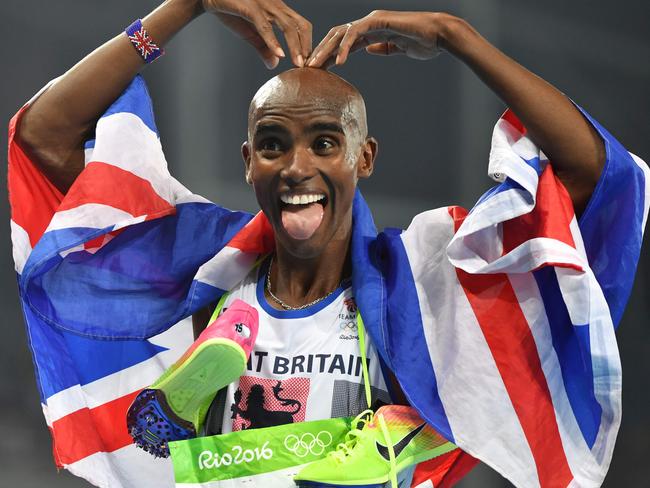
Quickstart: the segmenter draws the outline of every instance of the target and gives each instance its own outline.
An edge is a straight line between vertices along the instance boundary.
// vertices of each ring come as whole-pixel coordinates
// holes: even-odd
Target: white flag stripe
[[[500,119],[495,126],[493,133],[489,159],[488,174],[493,177],[498,173],[497,181],[504,181],[506,176],[516,181],[534,196],[538,181],[538,175],[534,168],[526,164],[522,164],[522,159],[531,160],[540,156],[539,151],[527,137],[520,137],[520,133],[506,119]]]
[[[15,265],[15,269],[18,274],[21,274],[25,264],[32,250],[28,234],[25,230],[12,219],[10,221],[13,257]]]
[[[582,261],[586,263],[588,262],[585,248],[582,236],[577,219],[574,215],[570,223],[570,231],[577,251],[581,257]]]
[[[556,268],[555,271],[557,278],[559,287],[572,324],[576,326],[589,324],[590,309],[591,305],[589,292],[590,282],[589,277],[586,273],[566,268]]]
[[[451,263],[461,269],[472,274],[519,273],[529,272],[537,269],[548,263],[555,264],[563,264],[569,266],[578,266],[582,269],[586,268],[586,263],[578,251],[571,246],[557,240],[543,237],[538,237],[526,241],[506,254],[491,261],[485,260],[486,256],[482,254],[475,254],[473,250],[483,251],[480,246],[476,245],[471,249],[466,246],[449,249]],[[481,235],[475,240],[480,240]]]
[[[129,113],[117,113],[102,118],[98,121],[96,132],[96,144],[89,159],[118,167],[148,181],[159,196],[171,204],[174,202],[175,187],[172,183],[160,142],[156,134],[136,115]]]
[[[594,445],[591,450],[594,457],[601,466],[603,479],[609,466],[621,420],[622,373],[619,353],[615,331],[609,309],[602,290],[598,284],[592,270],[588,268],[587,272],[590,282],[589,290],[591,303],[589,319],[589,333],[595,397],[603,409],[600,426]]]
[[[70,209],[57,212],[52,219],[48,227],[46,232],[74,227],[84,227],[98,229],[103,229],[109,227],[124,226],[143,221],[142,217],[137,219],[129,213],[108,205],[96,203],[88,203]]]
[[[637,166],[642,170],[644,176],[645,182],[645,188],[644,197],[645,195],[644,209],[642,225],[642,232],[645,229],[648,217],[648,214],[650,207],[647,202],[650,202],[650,169],[641,158],[632,153],[629,153],[632,158]]]
[[[223,290],[229,290],[235,286],[249,271],[257,258],[257,255],[243,252],[238,249],[232,247],[226,246],[212,258],[201,266],[195,275],[194,279]]]
[[[534,200],[529,193],[520,189],[513,188],[496,194],[483,201],[473,209],[456,233],[452,241],[453,242],[462,238],[480,231],[489,232],[488,236],[492,238],[496,237],[497,225],[514,218],[530,212],[534,207]]]

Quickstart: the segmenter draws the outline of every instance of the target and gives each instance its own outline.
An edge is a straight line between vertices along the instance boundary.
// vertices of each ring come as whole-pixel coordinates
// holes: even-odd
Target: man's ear
[[[378,141],[373,137],[367,137],[364,143],[363,148],[357,168],[357,178],[369,178],[374,169],[374,163],[378,153]]]
[[[252,184],[251,165],[251,153],[250,146],[248,141],[243,141],[241,148],[241,152],[245,167],[245,176],[247,184]]]

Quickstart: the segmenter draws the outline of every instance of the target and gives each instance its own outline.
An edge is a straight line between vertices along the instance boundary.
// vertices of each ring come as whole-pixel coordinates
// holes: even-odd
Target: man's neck
[[[290,254],[281,247],[276,247],[276,252],[270,272],[273,294],[286,304],[294,307],[298,307],[327,296],[339,286],[342,280],[351,276],[351,266],[349,255],[350,233],[345,239],[331,241],[326,249],[317,257],[303,259]],[[271,300],[272,304],[277,308],[282,309],[280,305]]]

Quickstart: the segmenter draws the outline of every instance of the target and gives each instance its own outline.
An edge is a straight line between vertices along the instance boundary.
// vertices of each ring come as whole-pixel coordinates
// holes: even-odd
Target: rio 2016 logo
[[[310,454],[317,456],[322,455],[327,447],[332,443],[332,436],[330,432],[326,431],[320,431],[317,435],[307,432],[298,437],[297,435],[291,434],[286,437],[284,441],[284,447],[290,452],[294,453],[297,457],[302,458]]]
[[[243,449],[240,445],[231,446],[231,452],[222,454],[216,453],[209,450],[205,450],[200,453],[198,457],[198,465],[200,470],[207,469],[215,469],[223,466],[238,465],[244,463],[249,463],[260,459],[269,460],[273,457],[273,450],[267,446],[270,442],[266,441],[261,448],[257,447],[253,449]]]

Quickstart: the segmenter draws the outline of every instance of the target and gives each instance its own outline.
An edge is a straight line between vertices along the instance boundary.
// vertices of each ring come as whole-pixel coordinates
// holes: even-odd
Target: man
[[[606,147],[601,137],[608,137],[558,91],[495,49],[465,22],[446,13],[374,12],[363,19],[333,28],[312,52],[310,24],[279,1],[169,0],[142,21],[148,35],[160,47],[175,33],[205,11],[214,12],[229,27],[254,46],[270,68],[284,55],[271,27],[278,26],[284,33],[293,63],[300,68],[273,79],[260,90],[251,104],[248,141],[242,147],[247,179],[252,184],[267,222],[258,218],[252,242],[262,242],[250,254],[263,254],[274,250],[259,270],[247,270],[238,281],[210,292],[194,287],[187,305],[174,310],[167,322],[198,311],[229,289],[244,295],[261,283],[260,307],[266,302],[269,314],[328,304],[331,297],[340,298],[343,305],[352,295],[340,295],[347,288],[340,283],[352,275],[355,297],[375,346],[415,408],[449,439],[497,468],[518,485],[566,486],[572,479],[599,484],[607,467],[617,426],[617,355],[605,330],[591,333],[607,344],[595,357],[607,358],[592,369],[615,378],[606,388],[574,379],[569,369],[591,370],[584,364],[562,364],[563,355],[574,359],[584,345],[578,333],[562,344],[558,371],[547,380],[539,395],[520,402],[514,390],[523,386],[511,373],[508,355],[498,356],[498,351],[511,346],[501,343],[502,332],[480,329],[488,341],[522,432],[516,433],[526,450],[523,473],[508,465],[507,450],[500,451],[512,439],[506,435],[498,443],[497,454],[487,453],[488,439],[480,438],[481,429],[464,429],[473,413],[451,403],[431,372],[418,378],[407,368],[405,319],[411,317],[391,301],[406,278],[400,261],[405,254],[411,264],[412,287],[400,298],[419,300],[419,320],[425,327],[413,336],[412,349],[418,352],[423,343],[436,362],[434,339],[452,341],[462,331],[456,329],[451,336],[436,328],[446,320],[422,300],[440,286],[434,295],[443,296],[450,287],[440,268],[429,266],[449,243],[449,254],[476,315],[498,313],[483,309],[485,289],[508,288],[501,282],[473,282],[465,273],[527,273],[550,263],[560,268],[554,286],[567,293],[566,310],[574,325],[589,323],[597,318],[591,311],[602,309],[599,295],[594,299],[601,306],[581,307],[585,302],[579,293],[570,294],[570,283],[584,285],[584,279],[567,274],[566,269],[586,273],[581,258],[532,245],[529,254],[517,255],[525,245],[517,239],[500,243],[501,249],[472,246],[472,240],[483,235],[477,219],[451,212],[460,236],[437,244],[440,222],[421,218],[400,239],[412,246],[398,247],[395,236],[372,239],[364,250],[358,238],[355,245],[355,229],[365,220],[360,216],[364,208],[355,193],[357,179],[369,177],[377,154],[377,142],[367,134],[362,98],[348,83],[317,69],[346,62],[350,51],[365,47],[370,54],[403,54],[416,59],[431,59],[443,49],[465,62],[501,98],[517,116],[509,116],[503,138],[516,145],[523,161],[537,161],[530,164],[536,187],[538,175],[545,188],[552,187],[553,197],[537,194],[539,201],[560,203],[553,213],[564,214],[566,224],[561,230],[544,212],[522,217],[521,227],[539,237],[531,228],[577,249],[576,236],[569,234],[574,209],[579,216],[586,208],[606,162]],[[121,34],[75,66],[25,109],[16,131],[16,142],[55,186],[47,190],[70,199],[93,188],[82,182],[91,179],[97,165],[84,171],[84,141],[92,136],[98,118],[125,89],[151,53],[138,54],[127,36]],[[538,399],[542,411],[552,414],[551,402],[560,402],[552,379],[560,377],[567,383],[569,406],[585,415],[567,420],[562,417],[554,431],[555,438],[539,450],[534,422]],[[159,304],[143,310],[130,324],[113,327],[110,337],[149,337],[167,328],[159,318],[165,300],[179,293],[176,285],[163,290]],[[213,230],[218,241],[211,251],[218,256],[251,218],[237,214],[215,213]],[[497,147],[496,179],[504,180],[505,190],[537,191],[514,177],[518,170],[509,165],[512,155],[504,147]],[[78,332],[84,320],[70,313],[70,324],[52,317],[62,314],[57,307],[56,284],[39,268],[43,278],[38,287],[54,289],[45,307],[35,304],[36,316],[48,309],[55,311],[46,320]],[[109,235],[97,246],[99,259],[138,229],[150,229],[154,222]],[[629,289],[618,291],[611,283],[602,284],[616,323]],[[239,427],[251,426],[235,389],[230,390],[233,417]],[[606,143],[610,153],[634,169],[636,162],[608,138]],[[518,375],[538,381],[546,362],[524,374],[526,360],[517,364]],[[163,201],[147,211],[145,221],[173,213]],[[552,162],[552,172],[542,164],[543,158],[523,158],[533,153],[529,141],[540,147]],[[523,203],[514,199],[500,219],[489,224],[503,224],[522,215],[506,211]],[[529,334],[519,341],[529,354],[543,348]],[[385,385],[376,359],[371,384],[382,391]],[[172,267],[159,283],[188,281]],[[574,441],[581,445],[559,460],[553,452]],[[213,261],[208,251],[191,266],[207,270]],[[555,278],[535,275],[540,284],[536,298],[546,303],[544,280]],[[305,364],[292,361],[274,374],[287,375],[287,367],[304,372]],[[584,239],[591,262],[600,258],[591,239]],[[512,280],[517,293],[531,289],[517,275]],[[80,329],[100,337],[103,328],[84,325]],[[104,150],[98,126],[95,155]],[[182,199],[174,186],[167,189],[178,204]],[[208,322],[205,313],[196,320],[198,330]],[[246,390],[249,395],[259,390],[251,379]],[[603,227],[587,226],[587,233],[602,233]],[[446,321],[457,326],[463,322],[452,314]],[[482,430],[493,434],[498,423],[484,426]],[[496,241],[478,239],[474,243],[493,245]],[[507,302],[511,296],[499,296],[497,303]],[[87,249],[90,238],[80,241]],[[575,314],[586,309],[586,318]],[[261,238],[272,236],[270,245]]]

